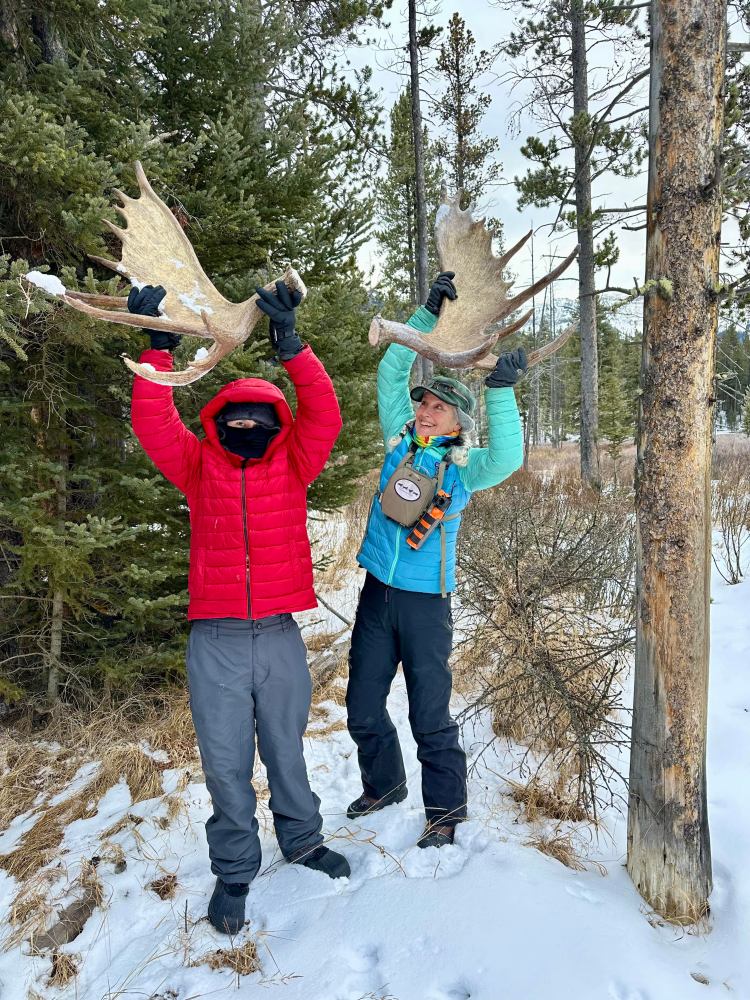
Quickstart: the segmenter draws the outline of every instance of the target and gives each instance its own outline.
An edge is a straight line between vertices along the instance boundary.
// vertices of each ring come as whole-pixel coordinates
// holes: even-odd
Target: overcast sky
[[[551,239],[550,226],[557,209],[526,208],[519,212],[517,208],[517,193],[512,183],[513,177],[525,173],[530,164],[520,153],[520,147],[527,137],[539,131],[540,125],[530,116],[521,116],[519,134],[512,134],[510,119],[517,101],[522,100],[529,93],[522,85],[511,92],[510,85],[501,79],[505,66],[498,60],[494,74],[485,81],[485,89],[493,99],[483,121],[483,133],[499,138],[504,185],[493,189],[481,207],[504,222],[505,246],[510,246],[532,227],[535,231],[535,258],[538,277],[541,258],[549,254],[566,255],[576,244],[574,233],[566,233]],[[408,78],[396,71],[397,54],[387,49],[395,42],[403,46],[407,42],[406,2],[397,0],[389,16],[390,31],[378,33],[377,44],[364,47],[354,57],[358,64],[367,63],[373,68],[375,88],[382,93],[385,107],[389,109]],[[506,38],[513,27],[514,14],[490,5],[486,0],[445,0],[433,6],[437,13],[430,22],[445,27],[454,11],[459,11],[482,48],[488,48]],[[631,288],[635,277],[641,282],[644,274],[645,232],[619,232],[620,259],[612,273],[611,284]],[[637,179],[601,178],[595,186],[595,204],[607,199],[628,206],[645,203],[646,175]],[[518,288],[530,279],[530,252],[528,244],[512,262]],[[372,240],[360,253],[359,263],[367,273],[372,266],[378,274],[378,247]],[[575,297],[577,274],[573,264],[568,281],[561,281],[557,291],[560,297]],[[647,80],[641,90],[644,104],[647,98]],[[429,120],[428,104],[423,98],[423,112]],[[597,286],[602,287],[606,276],[602,273]],[[733,40],[741,40],[742,36],[733,31]]]

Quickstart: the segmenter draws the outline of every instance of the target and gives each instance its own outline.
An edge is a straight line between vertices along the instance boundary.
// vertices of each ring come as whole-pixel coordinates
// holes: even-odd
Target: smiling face
[[[440,436],[448,435],[460,431],[456,408],[426,390],[416,409],[415,418],[415,429],[417,434],[422,437]]]

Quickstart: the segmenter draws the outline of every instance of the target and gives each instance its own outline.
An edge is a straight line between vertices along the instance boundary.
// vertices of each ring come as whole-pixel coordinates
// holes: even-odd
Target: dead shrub
[[[510,781],[512,799],[523,807],[525,821],[533,824],[544,818],[548,818],[560,821],[579,822],[587,818],[585,810],[575,801],[566,796],[565,777],[559,774],[554,786],[543,783],[537,774],[530,781],[524,784]]]
[[[517,474],[504,489],[479,493],[466,513],[460,552],[460,626],[467,638],[457,644],[456,676],[472,704],[461,716],[464,720],[489,707],[494,733],[528,747],[519,767],[524,778],[548,766],[569,778],[566,796],[595,818],[599,802],[613,800],[615,772],[605,753],[608,746],[626,741],[627,727],[623,721],[622,680],[634,634],[634,546],[633,517],[629,493],[612,488],[603,493],[588,489],[578,479]]]
[[[712,484],[712,518],[718,534],[712,547],[713,562],[723,579],[732,586],[743,579],[743,550],[747,542],[750,529],[750,464],[748,453],[725,451],[713,465],[717,475]]]

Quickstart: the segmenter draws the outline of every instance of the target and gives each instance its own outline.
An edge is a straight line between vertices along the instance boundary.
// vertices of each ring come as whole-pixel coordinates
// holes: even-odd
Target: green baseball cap
[[[476,407],[475,397],[465,385],[452,377],[439,375],[434,377],[427,385],[419,385],[412,388],[410,395],[413,400],[420,402],[425,392],[429,392],[456,408],[458,412],[460,425],[463,430],[472,430],[474,426],[473,414]]]

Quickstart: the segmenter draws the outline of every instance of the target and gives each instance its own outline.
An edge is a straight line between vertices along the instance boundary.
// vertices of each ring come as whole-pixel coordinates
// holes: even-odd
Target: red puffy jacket
[[[200,415],[206,437],[201,441],[184,426],[174,405],[171,388],[135,376],[132,400],[132,423],[136,436],[158,469],[185,494],[190,508],[191,534],[188,619],[233,618],[262,618],[274,614],[315,608],[311,552],[306,525],[306,489],[323,468],[343,423],[333,386],[323,366],[308,346],[284,365],[296,388],[297,414],[295,418],[279,388],[264,380],[251,378],[230,382],[203,408]],[[215,417],[227,402],[271,402],[275,407],[282,427],[261,458],[244,460],[223,448],[218,439]],[[164,371],[173,369],[171,354],[160,350],[145,350],[139,360]]]

